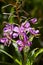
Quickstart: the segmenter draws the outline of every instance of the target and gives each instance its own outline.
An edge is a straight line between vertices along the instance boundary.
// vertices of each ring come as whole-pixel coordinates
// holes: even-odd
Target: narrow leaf
[[[20,65],[22,65],[22,64],[18,59],[14,59],[10,54],[5,51],[1,49],[0,48],[0,52],[1,52],[7,55],[8,56]]]
[[[39,54],[43,53],[43,48],[39,49],[38,51],[36,51],[35,55],[35,59]]]
[[[22,65],[22,62],[20,61],[17,60],[19,59],[15,59],[16,62],[20,65]]]
[[[10,58],[14,60],[12,56],[8,53],[5,51],[1,49],[0,48],[0,52],[4,53],[5,54],[10,57]]]

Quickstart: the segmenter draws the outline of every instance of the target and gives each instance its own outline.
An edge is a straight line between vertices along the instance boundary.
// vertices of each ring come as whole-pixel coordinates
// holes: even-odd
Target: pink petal
[[[17,40],[17,42],[16,43],[20,46],[24,46],[22,41],[21,40]]]
[[[33,43],[28,41],[28,46],[31,46],[32,44]]]
[[[13,33],[13,38],[19,37],[18,36],[18,34],[17,33]]]
[[[33,24],[37,22],[37,18],[34,18],[30,20],[32,22],[30,23],[34,23]]]
[[[21,51],[22,51],[23,47],[18,47],[18,50]]]
[[[14,27],[13,31],[18,32],[19,32],[19,27]]]

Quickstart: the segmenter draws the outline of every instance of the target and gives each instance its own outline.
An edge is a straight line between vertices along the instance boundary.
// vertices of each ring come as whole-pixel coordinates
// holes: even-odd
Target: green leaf
[[[10,54],[5,51],[1,49],[0,48],[0,52],[1,52],[7,55],[8,56],[20,65],[22,65],[22,62],[17,59],[14,59]]]
[[[20,61],[17,60],[19,59],[15,59],[16,62],[20,65],[22,65],[22,62]]]
[[[39,54],[43,53],[43,48],[42,48],[38,50],[37,50],[35,54],[35,59]]]
[[[1,49],[0,48],[0,52],[4,53],[5,54],[10,57],[10,58],[14,60],[12,56],[8,53],[5,51]]]
[[[43,53],[43,48],[39,49],[40,48],[36,48],[34,49],[30,52],[28,56],[27,65],[30,63],[30,65],[32,65],[34,61],[39,54]],[[29,61],[28,62],[28,60],[29,60]]]
[[[14,17],[11,15],[9,19],[9,22],[12,24],[14,21]]]
[[[12,43],[16,50],[17,52],[18,50],[18,45],[17,45],[15,40],[12,40],[13,43]]]
[[[38,48],[36,48],[32,50],[28,55],[28,57],[26,65],[32,65],[34,60],[34,55],[36,50],[38,50]]]
[[[34,36],[32,34],[29,38],[29,41],[33,41]]]
[[[28,58],[26,65],[30,65],[30,62]]]
[[[13,15],[14,11],[14,7],[12,7],[11,10],[10,14],[11,12]]]
[[[14,65],[11,63],[0,61],[0,64],[3,65]]]
[[[10,13],[9,18],[9,22],[12,23],[14,22],[14,7],[12,7]]]

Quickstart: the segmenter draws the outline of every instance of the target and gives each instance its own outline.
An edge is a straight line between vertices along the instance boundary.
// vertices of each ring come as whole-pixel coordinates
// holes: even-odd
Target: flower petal
[[[31,46],[32,44],[32,42],[28,41],[28,46]]]
[[[16,43],[20,46],[24,46],[22,41],[21,40],[17,40],[17,42]]]
[[[26,22],[25,26],[26,28],[30,27],[30,23],[28,22]]]
[[[26,43],[28,39],[28,38],[26,34],[27,33],[23,33],[24,42]]]
[[[20,28],[20,32],[24,32],[25,29],[22,25]]]
[[[37,22],[37,18],[34,18],[30,20],[32,22],[30,23],[34,23],[33,24]]]
[[[15,26],[17,27],[14,27],[13,31],[18,33],[19,31],[19,27]]]
[[[30,27],[29,32],[34,35],[39,33],[39,30],[35,30],[31,28]]]
[[[24,24],[23,22],[21,26],[24,26],[26,28],[30,27],[30,23],[28,22],[24,22]]]
[[[38,34],[39,32],[39,30],[36,30],[35,33]]]
[[[18,49],[20,51],[22,51],[23,47],[19,46]]]
[[[1,43],[8,43],[8,38],[2,38],[1,41]]]
[[[17,33],[13,33],[13,38],[19,37],[18,36],[18,34]]]

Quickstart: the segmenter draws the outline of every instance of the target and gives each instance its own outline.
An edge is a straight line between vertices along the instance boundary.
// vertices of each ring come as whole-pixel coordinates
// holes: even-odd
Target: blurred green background
[[[31,49],[38,48],[36,47],[41,48],[43,48],[43,0],[19,0],[20,3],[22,3],[22,7],[20,9],[21,11],[24,10],[22,11],[24,12],[20,12],[19,16],[22,17],[20,16],[24,16],[28,18],[35,18],[33,17],[37,18],[38,22],[37,24],[33,25],[34,27],[39,29],[40,30],[40,34],[39,38],[35,38],[33,39],[33,43],[31,47]],[[8,21],[18,23],[17,19],[15,18],[17,17],[12,17],[11,15],[10,19],[8,19],[9,15],[10,14],[2,14],[6,12],[7,13],[11,13],[15,14],[15,11],[14,13],[15,9],[14,8],[14,11],[12,7],[13,5],[14,7],[15,5],[16,0],[0,0],[0,37],[2,37],[2,30],[4,26],[4,23],[2,22],[10,22]],[[10,58],[4,54],[0,52],[0,65],[14,65],[13,63],[15,62]],[[6,51],[13,56],[14,56],[15,59],[17,57],[18,59],[18,55],[16,51],[15,50],[14,46],[11,44],[9,47],[3,46],[4,45],[0,43],[0,49],[2,49]],[[34,65],[43,65],[43,53],[39,55],[38,58],[37,57],[34,63]],[[9,4],[12,4],[12,6],[11,6],[10,6],[3,8],[5,6]],[[15,65],[18,65],[18,64],[15,63]]]

